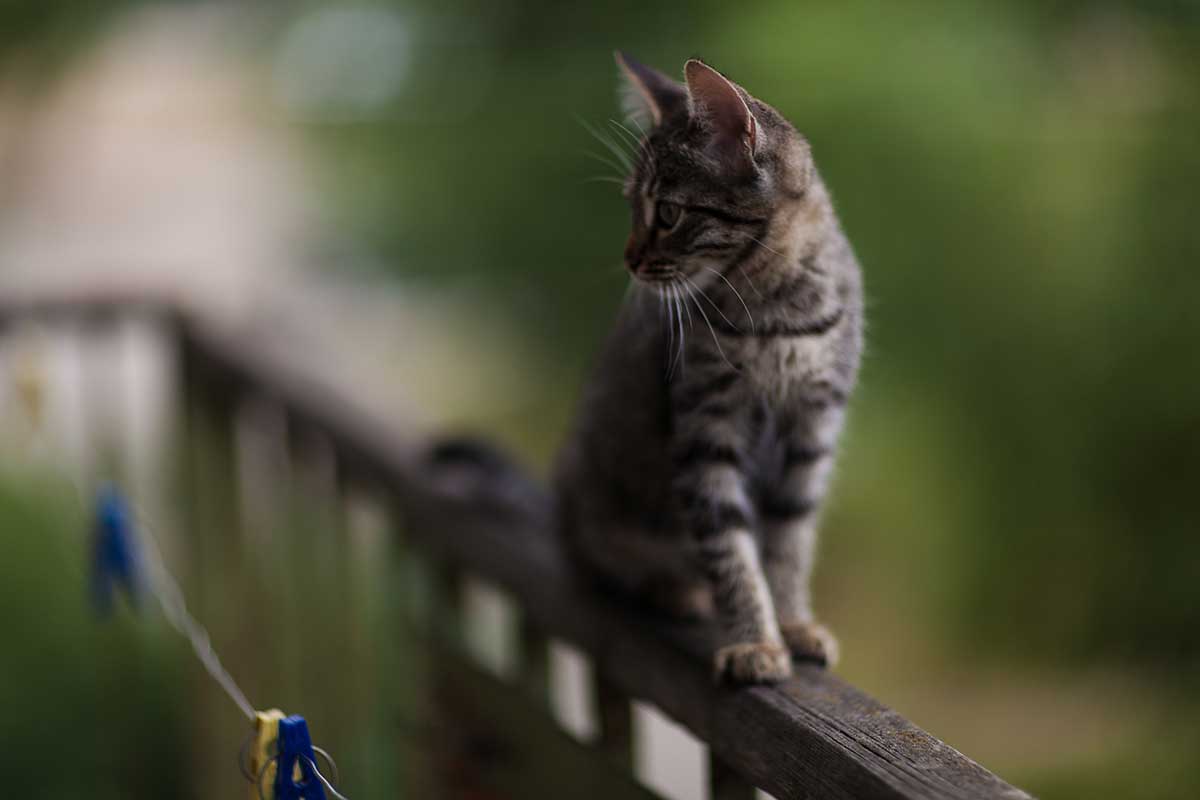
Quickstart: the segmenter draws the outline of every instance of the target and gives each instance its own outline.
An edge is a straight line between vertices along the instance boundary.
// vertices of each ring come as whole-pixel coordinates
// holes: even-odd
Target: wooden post
[[[600,732],[598,746],[615,764],[632,775],[633,762],[632,711],[629,698],[603,676],[597,675],[595,683],[596,693],[596,709]]]
[[[222,384],[222,375],[210,369],[202,355],[181,339],[179,357],[182,410],[182,482],[177,493],[186,512],[182,515],[183,533],[177,569],[183,574],[185,596],[194,615],[210,630],[231,674],[242,675],[236,648],[221,648],[221,641],[229,642],[236,632],[229,622],[241,619],[236,612],[238,597],[235,567],[241,546],[234,479],[235,455],[233,421],[234,397]],[[216,774],[207,765],[215,763],[228,748],[226,730],[243,730],[246,723],[227,702],[197,702],[191,713],[198,727],[194,734],[195,770],[198,777],[197,795],[230,797],[243,792],[240,775]],[[192,667],[193,696],[206,699],[216,690],[198,665]]]
[[[528,615],[522,612],[519,627],[521,661],[520,666],[520,682],[536,706],[544,711],[549,708],[549,643],[543,632],[530,620]]]
[[[755,788],[747,783],[721,759],[710,754],[709,763],[710,800],[755,800],[756,794]]]

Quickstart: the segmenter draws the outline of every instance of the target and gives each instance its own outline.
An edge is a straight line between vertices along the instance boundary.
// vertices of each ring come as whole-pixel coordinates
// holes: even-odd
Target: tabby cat
[[[642,127],[624,193],[632,209],[632,228],[623,256],[634,281],[582,401],[582,411],[556,468],[561,527],[573,556],[609,583],[681,614],[716,614],[723,638],[714,658],[717,678],[737,683],[773,682],[792,674],[792,658],[832,665],[837,656],[836,640],[814,617],[809,591],[819,505],[826,492],[847,399],[854,384],[863,340],[860,272],[803,136],[776,111],[698,59],[686,62],[684,84],[618,53],[633,120]]]

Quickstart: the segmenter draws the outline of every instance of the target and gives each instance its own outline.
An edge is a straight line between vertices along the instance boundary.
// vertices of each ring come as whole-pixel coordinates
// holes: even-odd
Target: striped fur
[[[632,94],[648,106],[642,117],[655,121],[638,146],[626,192],[633,214],[625,261],[636,281],[587,387],[575,428],[559,460],[557,482],[566,540],[578,559],[610,583],[680,610],[714,608],[727,642],[714,657],[718,676],[738,682],[770,682],[790,674],[791,655],[826,663],[834,659],[836,642],[814,619],[808,590],[815,552],[817,514],[826,493],[846,404],[855,381],[861,345],[862,309],[859,269],[802,136],[775,111],[700,62],[688,62],[684,85],[622,57]]]

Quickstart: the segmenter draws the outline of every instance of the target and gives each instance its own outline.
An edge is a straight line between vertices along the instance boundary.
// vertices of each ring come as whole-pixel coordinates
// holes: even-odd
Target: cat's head
[[[760,247],[770,249],[765,240],[772,222],[784,210],[802,201],[814,174],[807,142],[779,113],[698,59],[686,62],[683,84],[618,52],[626,111],[644,134],[623,191],[632,208],[632,229],[624,252],[626,266],[637,279],[647,283],[669,283],[685,279],[706,284]]]

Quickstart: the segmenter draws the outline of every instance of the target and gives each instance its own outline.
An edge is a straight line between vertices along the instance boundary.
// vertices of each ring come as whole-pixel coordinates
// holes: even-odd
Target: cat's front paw
[[[750,642],[733,644],[720,648],[715,654],[715,676],[718,683],[751,684],[774,683],[787,679],[792,673],[791,659],[787,648],[777,644],[766,642]]]
[[[839,647],[836,637],[825,627],[815,622],[788,623],[781,626],[781,633],[793,657],[798,661],[805,661],[827,667],[835,666],[839,657]]]

